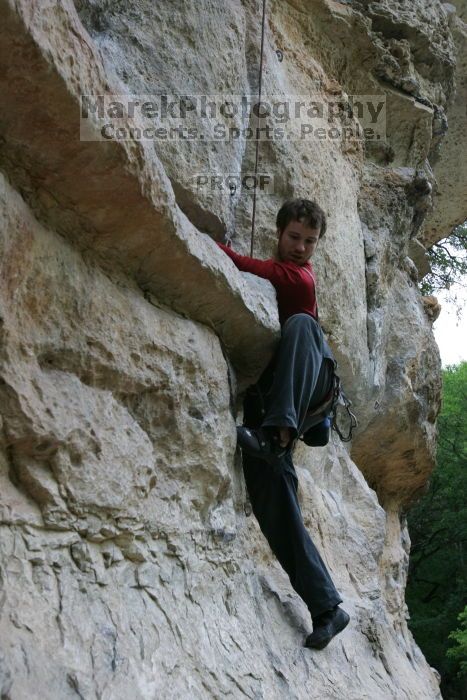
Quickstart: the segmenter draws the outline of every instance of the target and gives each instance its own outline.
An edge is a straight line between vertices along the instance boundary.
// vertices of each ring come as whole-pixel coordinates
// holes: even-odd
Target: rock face
[[[235,436],[241,392],[264,368],[280,335],[274,291],[268,282],[240,273],[210,239],[230,236],[236,249],[247,252],[253,198],[245,189],[199,189],[194,174],[240,175],[254,170],[254,142],[247,140],[80,141],[79,107],[81,95],[256,95],[261,27],[260,2],[108,2],[101,0],[0,1],[0,85],[1,347],[0,556],[1,616],[0,695],[5,698],[237,698],[439,698],[438,681],[409,633],[404,595],[410,543],[403,512],[424,486],[432,468],[440,390],[440,363],[428,311],[416,285],[423,245],[445,236],[453,222],[465,217],[465,170],[457,172],[455,212],[442,199],[456,149],[444,132],[463,134],[459,96],[465,73],[461,59],[464,9],[429,1],[382,3],[290,0],[268,4],[263,95],[312,95],[319,104],[349,104],[349,95],[380,95],[386,107],[385,140],[326,139],[261,141],[259,171],[274,176],[273,193],[258,195],[255,256],[273,252],[275,212],[287,197],[313,196],[329,213],[328,233],[316,255],[321,318],[360,424],[349,449],[335,440],[325,449],[297,448],[295,456],[304,518],[352,615],[351,626],[322,653],[301,647],[311,621],[249,512]],[[337,119],[356,127],[358,115],[347,109]]]
[[[463,0],[457,0],[452,4],[445,3],[443,6],[448,14],[448,20],[456,48],[455,90],[450,98],[448,128],[441,145],[433,160],[437,185],[435,197],[435,207],[428,215],[424,224],[423,239],[427,246],[449,235],[455,226],[465,221],[465,203],[467,199],[467,168],[464,155],[467,148],[467,116],[465,107],[467,99],[467,3]],[[446,125],[441,128],[445,132]]]

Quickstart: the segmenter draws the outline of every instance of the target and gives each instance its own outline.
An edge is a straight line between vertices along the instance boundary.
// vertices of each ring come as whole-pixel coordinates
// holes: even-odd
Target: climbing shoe
[[[326,417],[318,423],[307,430],[303,435],[302,440],[308,446],[326,446],[329,442],[331,430],[331,418]]]
[[[280,445],[279,437],[274,429],[264,428],[258,428],[254,429],[241,426],[237,426],[237,442],[243,451],[250,456],[263,460],[271,464],[277,463],[289,450],[289,447],[284,447]]]
[[[305,642],[306,647],[320,650],[325,648],[336,635],[343,631],[349,622],[350,616],[343,610],[337,606],[332,610],[322,615],[316,621],[313,621],[313,632],[309,634]]]

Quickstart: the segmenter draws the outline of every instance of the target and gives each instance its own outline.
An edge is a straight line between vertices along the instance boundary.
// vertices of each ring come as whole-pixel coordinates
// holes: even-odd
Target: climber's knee
[[[290,316],[284,324],[283,328],[286,329],[293,326],[301,326],[305,325],[316,324],[316,320],[310,315],[305,313],[298,313]]]
[[[300,323],[304,323],[309,321],[309,320],[313,318],[308,314],[304,313],[298,313],[289,317],[285,323],[284,326]]]
[[[316,334],[320,329],[318,322],[311,315],[304,313],[291,315],[284,324],[282,330],[282,335],[289,333],[311,332]]]

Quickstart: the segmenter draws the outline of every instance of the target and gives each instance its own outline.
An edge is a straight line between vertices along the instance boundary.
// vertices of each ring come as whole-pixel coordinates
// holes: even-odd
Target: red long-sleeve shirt
[[[269,280],[276,288],[280,323],[283,324],[290,316],[300,313],[306,313],[318,320],[318,315],[315,286],[315,277],[313,269],[309,262],[302,266],[289,262],[282,262],[272,259],[262,260],[240,255],[224,244],[216,243],[230,257],[239,270],[251,273]]]

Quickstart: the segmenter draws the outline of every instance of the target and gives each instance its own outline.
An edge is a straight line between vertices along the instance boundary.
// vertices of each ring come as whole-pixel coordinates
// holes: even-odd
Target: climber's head
[[[293,262],[300,265],[305,264],[315,252],[319,239],[324,236],[326,229],[326,217],[324,211],[314,201],[300,199],[286,201],[277,214],[276,222],[278,237],[278,258],[285,262]]]

